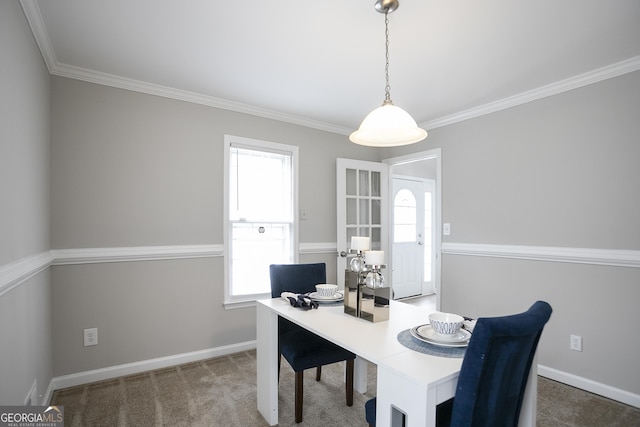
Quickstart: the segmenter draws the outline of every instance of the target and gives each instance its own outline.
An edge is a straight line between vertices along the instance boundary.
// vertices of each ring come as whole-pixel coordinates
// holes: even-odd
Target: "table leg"
[[[359,393],[363,394],[367,392],[368,380],[368,376],[367,371],[369,362],[366,360],[358,356],[356,356],[354,367],[354,390]]]
[[[259,411],[268,423],[272,426],[278,424],[278,372],[277,368],[278,348],[278,340],[277,336],[278,318],[277,314],[272,311],[267,307],[259,303],[256,306],[256,317],[257,321],[256,338],[256,360],[257,382],[257,407]]]

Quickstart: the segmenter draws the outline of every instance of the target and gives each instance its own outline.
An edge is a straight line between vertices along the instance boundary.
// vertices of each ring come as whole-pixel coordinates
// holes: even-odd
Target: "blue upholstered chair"
[[[500,317],[478,319],[464,357],[454,398],[437,406],[437,427],[513,427],[517,426],[527,381],[532,363],[542,331],[552,312],[550,305],[542,301],[537,301],[524,313]],[[375,409],[376,403],[375,398],[369,400],[365,405],[366,420],[371,426],[375,426]]]
[[[317,368],[316,381],[321,381],[321,366],[339,362],[346,361],[346,406],[353,406],[353,396],[354,364],[355,354],[279,316],[278,331],[278,343],[279,353],[288,361],[295,373],[295,423],[302,422],[303,388],[303,376],[304,370],[315,367]],[[280,297],[282,292],[305,293],[315,291],[315,284],[326,283],[326,266],[324,263],[298,264],[270,265],[271,297]],[[280,370],[280,356],[278,362],[278,374]]]

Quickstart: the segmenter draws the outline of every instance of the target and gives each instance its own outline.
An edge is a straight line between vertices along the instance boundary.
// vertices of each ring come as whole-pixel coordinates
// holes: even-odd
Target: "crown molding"
[[[58,63],[54,50],[36,0],[20,0],[22,8],[35,40],[50,74],[52,73],[54,65]]]
[[[348,128],[276,111],[164,86],[81,68],[59,63],[47,32],[36,0],[20,0],[23,10],[50,74],[69,78],[188,102],[279,121],[347,136],[354,130]],[[439,118],[421,123],[421,127],[428,130],[452,124],[523,104],[635,71],[640,70],[640,55],[626,60],[509,97]]]
[[[420,124],[420,126],[428,130],[452,124],[488,114],[513,107],[547,97],[555,95],[574,89],[592,84],[608,79],[639,70],[640,70],[640,56],[636,56],[620,62],[616,63],[572,77],[547,85],[506,98],[429,121]]]
[[[623,250],[605,249],[558,247],[528,246],[458,243],[442,243],[442,254],[478,256],[544,261],[589,264],[622,267],[640,267],[640,250]]]

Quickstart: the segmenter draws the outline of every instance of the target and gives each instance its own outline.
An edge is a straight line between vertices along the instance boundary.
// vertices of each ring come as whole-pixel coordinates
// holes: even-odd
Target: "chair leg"
[[[302,420],[303,396],[303,385],[304,371],[295,372],[295,422],[299,424]]]
[[[316,381],[320,381],[321,379],[321,366],[318,366],[316,372]]]
[[[353,406],[354,377],[354,359],[346,360],[346,403],[349,407]]]

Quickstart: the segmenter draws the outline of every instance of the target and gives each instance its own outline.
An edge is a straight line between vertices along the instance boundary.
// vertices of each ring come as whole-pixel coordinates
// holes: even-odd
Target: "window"
[[[225,135],[225,217],[226,229],[225,233],[226,259],[225,274],[226,280],[225,303],[250,301],[270,294],[269,264],[297,263],[297,223],[296,219],[297,205],[297,147]]]

